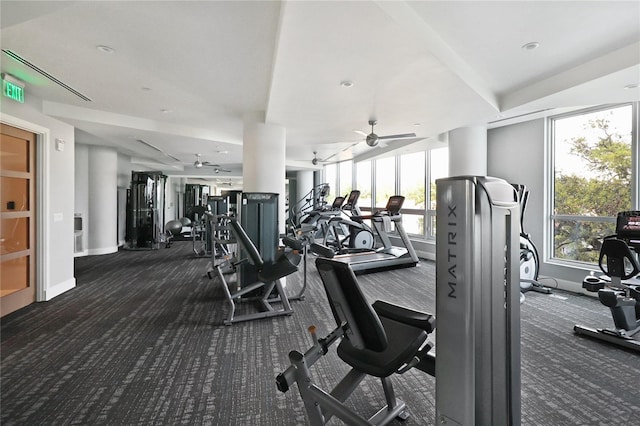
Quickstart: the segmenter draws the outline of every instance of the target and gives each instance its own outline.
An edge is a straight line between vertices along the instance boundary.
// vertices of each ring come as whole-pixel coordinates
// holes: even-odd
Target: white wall
[[[540,272],[541,276],[547,276],[556,278],[560,287],[572,291],[584,293],[580,284],[587,273],[585,269],[561,266],[550,263],[546,259],[547,255],[544,251],[544,242],[545,210],[544,206],[545,188],[545,118],[530,121],[488,130],[487,155],[487,169],[488,175],[502,178],[512,183],[526,184],[530,192],[529,201],[525,212],[524,227],[525,231],[530,234],[540,254],[542,262]],[[552,281],[543,280],[543,284],[552,286]]]
[[[544,119],[539,119],[514,125],[488,130],[487,157],[487,167],[488,175],[502,178],[511,183],[524,184],[530,190],[529,200],[524,217],[524,230],[529,234],[539,250],[542,248],[544,209]]]
[[[74,198],[74,166],[75,146],[74,127],[42,114],[40,102],[30,98],[23,104],[2,99],[0,121],[39,134],[37,153],[39,158],[37,171],[39,198],[38,213],[42,216],[38,226],[38,243],[36,248],[39,255],[37,260],[39,268],[36,293],[38,300],[48,300],[70,289],[75,287],[73,246]],[[56,139],[64,140],[64,151],[56,151],[54,146]]]

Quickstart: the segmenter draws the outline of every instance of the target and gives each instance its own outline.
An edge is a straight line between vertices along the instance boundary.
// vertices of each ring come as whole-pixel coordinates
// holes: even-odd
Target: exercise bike
[[[628,211],[618,213],[616,227],[616,234],[604,238],[599,257],[599,267],[605,275],[598,277],[590,275],[585,278],[582,285],[587,291],[596,292],[601,303],[610,308],[614,323],[616,329],[595,329],[578,325],[574,326],[574,330],[577,334],[584,335],[620,345],[629,349],[640,351],[640,340],[636,340],[632,337],[640,331],[640,264],[638,258],[640,254],[640,211]]]

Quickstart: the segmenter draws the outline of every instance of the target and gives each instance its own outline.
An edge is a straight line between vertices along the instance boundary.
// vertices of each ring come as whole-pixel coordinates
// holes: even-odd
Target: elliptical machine
[[[604,238],[599,257],[599,267],[605,275],[598,277],[591,275],[584,278],[582,286],[588,291],[597,293],[601,303],[610,308],[614,323],[616,329],[595,329],[578,325],[574,325],[574,330],[577,334],[584,335],[620,345],[629,349],[640,351],[640,341],[632,337],[640,331],[640,264],[639,260],[640,252],[640,211],[626,211],[618,213],[616,225],[616,234]]]
[[[551,290],[543,285],[538,281],[538,277],[540,265],[539,253],[529,234],[524,231],[524,216],[528,201],[529,192],[525,185],[519,184],[512,184],[517,193],[521,212],[520,219],[520,287],[521,293],[532,291],[546,294],[550,294]]]
[[[322,183],[312,188],[305,196],[290,207],[286,212],[288,215],[288,226],[291,228],[299,228],[305,219],[317,212],[326,210],[327,206],[327,201],[326,199],[330,192],[330,186],[326,183]]]
[[[323,245],[329,247],[337,253],[341,254],[372,250],[375,244],[375,239],[374,232],[369,226],[362,222],[362,213],[357,204],[360,194],[360,190],[352,190],[346,202],[341,208],[341,214],[334,217],[329,220],[324,230]]]

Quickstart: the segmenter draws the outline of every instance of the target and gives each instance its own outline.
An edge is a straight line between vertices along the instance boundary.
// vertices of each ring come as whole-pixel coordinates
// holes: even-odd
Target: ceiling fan
[[[201,168],[204,166],[214,167],[214,173],[225,172],[230,172],[230,170],[222,169],[220,165],[218,164],[214,164],[207,161],[201,161],[200,154],[195,154],[196,158],[196,160],[194,163],[194,167],[197,168]]]
[[[377,123],[377,121],[372,119],[372,120],[367,121],[371,127],[371,134],[366,134],[365,132],[357,131],[356,132],[366,137],[365,141],[369,146],[373,147],[377,146],[380,140],[393,139],[398,139],[416,137],[416,133],[411,133],[391,135],[379,136],[374,133],[374,127]]]
[[[227,181],[219,180],[221,179],[216,179],[216,183],[220,185],[221,186],[227,186],[242,185],[242,183],[241,181],[235,182],[230,181],[232,180]]]
[[[312,163],[313,165],[317,165],[320,163],[325,163],[329,162],[328,159],[323,160],[318,158],[317,157],[317,151],[314,151],[313,154],[314,154],[314,158],[312,159]]]

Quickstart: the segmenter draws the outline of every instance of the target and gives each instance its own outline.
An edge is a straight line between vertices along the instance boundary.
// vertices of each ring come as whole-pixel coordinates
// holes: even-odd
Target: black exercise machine
[[[265,261],[245,231],[235,218],[228,218],[227,222],[231,230],[235,241],[241,248],[241,252],[247,255],[243,258],[229,257],[215,263],[213,268],[222,286],[229,309],[228,315],[224,321],[225,326],[237,322],[283,315],[291,315],[293,311],[280,280],[298,270],[296,266],[285,253],[281,253],[274,261]],[[237,281],[233,283],[227,282],[225,275],[232,271],[237,271],[246,261],[256,268],[256,282],[242,285]],[[249,301],[257,302],[259,312],[240,315],[235,315],[236,303]],[[271,303],[281,303],[281,308],[277,309]],[[275,295],[271,294],[275,291]]]
[[[330,192],[330,186],[326,183],[322,183],[315,186],[306,194],[289,208],[285,213],[288,213],[288,227],[293,228],[298,228],[306,217],[314,211],[319,211],[326,210],[326,198]]]
[[[574,330],[577,334],[592,337],[630,349],[640,351],[640,341],[632,337],[640,331],[640,264],[638,258],[640,254],[640,211],[625,211],[617,214],[616,234],[604,238],[599,257],[599,267],[605,275],[598,277],[589,274],[583,281],[583,288],[591,292],[597,292],[601,303],[610,308],[614,323],[615,329],[595,329],[578,325],[574,325]]]
[[[329,207],[323,204],[322,208],[316,209],[308,213],[296,228],[294,228],[294,232],[299,229],[307,229],[310,227],[315,227],[320,234],[320,237],[324,235],[326,228],[326,222],[330,219],[341,214],[341,208],[346,198],[342,196],[337,196]]]
[[[363,216],[357,204],[360,194],[359,190],[353,190],[341,208],[341,214],[333,216],[323,223],[323,245],[329,247],[337,254],[344,254],[362,251],[371,251],[375,244],[375,240],[374,231],[367,225],[363,221],[363,219],[370,216]]]
[[[290,352],[289,357],[292,365],[275,379],[280,392],[287,392],[295,382],[306,407],[310,425],[325,425],[335,415],[349,425],[387,424],[395,418],[406,419],[405,403],[395,397],[391,377],[395,373],[401,374],[414,367],[435,375],[435,356],[429,352],[433,346],[427,337],[435,328],[435,317],[429,314],[412,310],[381,301],[369,305],[360,288],[349,264],[325,258],[318,258],[316,262],[337,327],[326,338],[318,339],[314,327],[309,328],[314,344],[305,354],[295,351]],[[343,404],[367,375],[381,378],[387,405],[367,420]],[[313,381],[310,367],[327,353],[330,346],[338,341],[337,354],[341,359],[352,367],[348,374],[328,393],[318,387]]]

